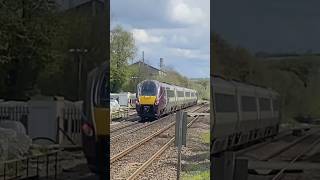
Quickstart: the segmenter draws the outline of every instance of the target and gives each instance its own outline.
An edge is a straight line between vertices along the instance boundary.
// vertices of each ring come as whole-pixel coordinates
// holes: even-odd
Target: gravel
[[[111,140],[110,147],[110,155],[111,157],[138,142],[144,138],[152,134],[173,122],[174,122],[175,118],[175,117],[176,116],[173,114],[166,116],[156,121],[159,121],[145,128],[143,128],[135,132],[129,133],[131,134],[126,134],[118,138],[114,139]],[[198,106],[194,107],[192,107],[188,110],[192,111],[198,108]],[[137,127],[130,126],[130,128],[125,130],[130,130]],[[111,137],[114,137],[113,133],[111,133]],[[124,132],[126,131],[121,131]]]
[[[210,166],[210,145],[202,142],[201,135],[206,132],[209,132],[210,128],[209,119],[208,117],[204,118],[200,118],[188,129],[187,142],[187,147],[183,147],[182,152],[182,174],[188,172],[196,170],[209,170]],[[153,163],[144,173],[140,175],[137,179],[172,179],[172,180],[176,179],[176,175],[177,153],[176,149],[172,144],[161,156],[158,160]]]

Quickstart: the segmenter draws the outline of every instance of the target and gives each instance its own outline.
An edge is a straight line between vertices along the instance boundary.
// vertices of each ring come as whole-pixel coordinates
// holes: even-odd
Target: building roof
[[[154,67],[139,60],[139,61],[136,62],[130,65],[130,66],[143,64],[143,65],[148,67],[154,70],[164,72],[163,70],[159,69]]]

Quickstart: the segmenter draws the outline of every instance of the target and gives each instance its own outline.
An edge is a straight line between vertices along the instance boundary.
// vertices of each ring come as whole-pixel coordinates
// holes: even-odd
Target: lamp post
[[[77,48],[75,49],[71,48],[73,49],[69,49],[69,52],[73,54],[74,54],[74,60],[77,64],[77,72],[78,76],[77,83],[77,88],[78,92],[77,99],[80,100],[81,98],[81,87],[82,83],[81,85],[82,75],[81,77],[82,73],[82,66],[83,62],[82,59],[82,55],[86,54],[89,51],[86,49],[81,49]]]
[[[137,88],[136,90],[137,87],[136,88],[137,85],[137,79],[141,79],[140,78],[139,76],[132,76],[131,79],[133,80],[134,84],[134,90],[137,91]]]

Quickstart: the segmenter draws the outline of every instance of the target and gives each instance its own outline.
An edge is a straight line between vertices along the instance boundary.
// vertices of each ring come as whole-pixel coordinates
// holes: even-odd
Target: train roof
[[[145,81],[152,81],[158,84],[159,84],[163,85],[167,87],[171,87],[175,88],[180,89],[191,91],[198,92],[196,90],[183,87],[168,83],[164,82],[161,82],[157,80],[144,80],[139,83],[140,84]]]
[[[236,85],[238,87],[245,89],[252,88],[256,89],[260,91],[265,91],[270,92],[274,95],[279,95],[279,93],[278,93],[272,89],[264,86],[258,85],[253,83],[243,82],[239,80],[235,79],[230,79],[223,77],[225,76],[218,75],[214,75],[214,79],[213,79],[212,83],[217,82],[215,83],[223,84],[223,86],[226,86],[227,84],[230,86],[232,85],[230,84]]]

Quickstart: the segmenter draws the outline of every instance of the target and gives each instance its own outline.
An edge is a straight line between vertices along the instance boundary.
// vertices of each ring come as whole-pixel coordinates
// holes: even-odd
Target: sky
[[[111,0],[110,8],[111,14],[111,28],[120,25],[128,31],[132,32],[138,49],[135,61],[141,59],[143,50],[145,62],[159,69],[160,58],[164,58],[164,65],[173,68],[181,74],[189,78],[209,78],[210,69],[210,0]]]
[[[253,52],[261,51],[282,53],[295,51],[298,52],[304,52],[308,50],[319,53],[320,51],[320,1],[318,0],[235,0],[216,0],[211,1],[212,21],[212,27],[211,31],[214,31],[221,35],[224,39],[237,46],[241,46],[247,48]]]

